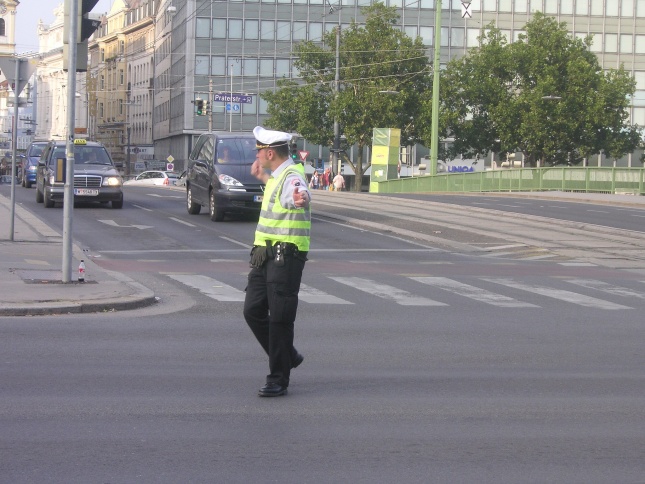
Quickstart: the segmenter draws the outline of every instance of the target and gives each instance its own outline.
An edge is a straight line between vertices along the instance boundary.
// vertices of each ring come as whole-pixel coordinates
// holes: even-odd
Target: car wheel
[[[31,188],[31,182],[25,179],[23,179],[23,186],[26,188]]]
[[[215,197],[215,193],[212,189],[209,194],[209,206],[210,220],[218,222],[224,220],[224,213],[221,209],[217,207]]]
[[[44,195],[44,204],[46,208],[51,208],[55,206],[55,202],[53,201],[47,193],[45,190]]]
[[[114,209],[122,209],[123,205],[123,198],[119,199],[121,200],[111,202],[111,207]]]
[[[199,214],[201,210],[201,205],[194,202],[194,201],[192,197],[192,190],[189,186],[186,191],[187,210],[189,214],[194,215]]]
[[[43,203],[44,199],[43,194],[40,190],[39,191],[37,186],[36,191],[36,202],[39,203]]]

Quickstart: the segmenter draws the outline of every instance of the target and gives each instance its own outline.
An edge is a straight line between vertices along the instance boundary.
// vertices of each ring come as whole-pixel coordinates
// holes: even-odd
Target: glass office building
[[[172,35],[156,39],[155,66],[154,140],[156,151],[167,152],[180,159],[187,157],[195,136],[208,129],[210,121],[213,130],[249,131],[266,118],[267,105],[260,97],[261,92],[274,89],[279,78],[298,78],[291,54],[296,43],[304,40],[321,41],[324,32],[348,25],[351,20],[363,21],[360,8],[370,4],[370,0],[343,0],[330,3],[326,0],[250,0],[240,1],[190,0],[179,2],[175,0],[176,14],[170,19]],[[441,63],[465,54],[470,47],[475,47],[482,28],[493,22],[511,41],[517,39],[526,23],[537,10],[566,24],[570,34],[580,37],[593,36],[592,49],[605,69],[623,66],[636,77],[637,87],[630,113],[632,123],[645,126],[645,0],[471,0],[469,11],[473,16],[464,18],[461,0],[442,0]],[[433,59],[435,0],[387,0],[386,4],[397,8],[400,15],[399,27],[411,37],[420,36],[428,47],[428,58]],[[194,102],[196,98],[209,99],[209,91],[213,92],[212,116],[196,116]],[[327,147],[306,146],[313,156],[328,157]],[[641,166],[634,156],[620,160],[619,165]],[[157,19],[164,15],[168,1],[159,6]],[[225,97],[231,92],[242,95],[231,102]]]

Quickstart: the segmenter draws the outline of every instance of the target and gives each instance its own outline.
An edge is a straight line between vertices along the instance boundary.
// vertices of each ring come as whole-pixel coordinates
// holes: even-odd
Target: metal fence
[[[523,168],[441,174],[433,176],[422,176],[370,183],[370,191],[380,193],[449,192],[489,192],[512,191],[570,191],[604,193],[625,193],[645,195],[645,168],[635,168],[548,167],[549,168]]]

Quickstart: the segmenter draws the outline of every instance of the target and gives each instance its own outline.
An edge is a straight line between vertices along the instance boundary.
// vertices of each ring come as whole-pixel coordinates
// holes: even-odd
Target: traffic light
[[[200,98],[199,98],[195,100],[196,108],[196,113],[199,117],[200,116],[204,115],[205,111],[204,110],[204,100]]]
[[[69,32],[71,21],[71,2],[76,2],[77,6],[76,27],[76,37],[75,46],[77,54],[76,67],[76,72],[83,72],[87,71],[88,46],[87,41],[89,38],[100,25],[102,21],[95,19],[90,19],[89,14],[96,5],[99,0],[65,0],[64,4],[63,55],[63,69],[68,71],[69,63]]]
[[[299,160],[298,159],[298,152],[297,145],[295,141],[292,141],[290,144],[290,148],[291,158],[295,161]]]

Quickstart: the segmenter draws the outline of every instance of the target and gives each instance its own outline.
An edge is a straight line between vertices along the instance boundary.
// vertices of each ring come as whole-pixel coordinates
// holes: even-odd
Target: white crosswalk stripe
[[[483,278],[483,280],[520,290],[568,302],[574,304],[587,307],[609,310],[626,309],[633,309],[629,307],[604,300],[565,290],[558,289],[550,287],[522,283],[512,279],[502,278]]]
[[[235,288],[204,275],[186,274],[166,274],[171,278],[188,286],[195,288],[205,295],[210,297],[219,301],[226,301],[243,302],[245,299],[245,293]]]
[[[516,308],[523,307],[539,307],[533,304],[520,301],[507,296],[491,292],[480,288],[442,277],[410,277],[410,279],[445,290],[455,292],[462,296],[484,303],[500,307]]]
[[[626,288],[609,284],[598,280],[580,279],[568,279],[567,282],[570,283],[587,288],[601,291],[610,294],[623,297],[633,297],[641,299],[645,299],[645,294]]]
[[[507,295],[444,277],[416,276],[408,276],[409,280],[485,304],[505,308],[531,308],[540,307],[535,300],[531,303],[516,299]],[[579,293],[543,285],[524,283],[512,278],[479,277],[479,280],[507,287],[513,290],[525,291],[532,295],[555,299],[580,306],[605,310],[633,309],[631,307]],[[352,294],[346,287],[360,291],[374,297],[394,302],[402,306],[449,306],[443,302],[414,294],[396,287],[365,278],[328,276],[332,280],[343,285],[342,294],[347,298]],[[172,273],[167,276],[189,287],[196,289],[205,295],[218,301],[243,302],[245,298],[244,291],[207,276],[196,274],[180,274]],[[641,300],[645,299],[645,294],[628,288],[590,279],[574,278],[565,281],[583,288],[603,292],[611,296],[636,298]],[[312,304],[351,305],[358,303],[333,295],[307,284],[301,284],[299,298],[303,303]],[[417,292],[424,295],[423,289]]]
[[[405,291],[392,286],[377,283],[371,280],[355,277],[329,277],[338,282],[367,293],[381,298],[390,300],[400,305],[409,306],[446,306],[446,304],[426,298],[413,295]]]
[[[345,300],[316,289],[310,286],[301,283],[299,295],[299,299],[310,304],[346,304],[350,305],[354,303]]]

